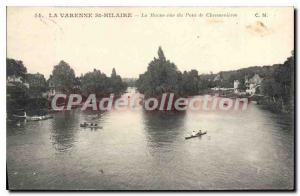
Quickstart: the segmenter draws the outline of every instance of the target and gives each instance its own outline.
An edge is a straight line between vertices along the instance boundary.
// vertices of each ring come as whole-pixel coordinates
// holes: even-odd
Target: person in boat
[[[202,131],[200,129],[198,132],[198,135],[201,135],[202,133]]]
[[[196,131],[192,131],[192,136],[196,136],[198,133]]]

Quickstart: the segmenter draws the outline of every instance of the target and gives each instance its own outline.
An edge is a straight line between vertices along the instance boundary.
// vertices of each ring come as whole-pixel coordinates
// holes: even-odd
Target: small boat
[[[185,137],[185,139],[189,139],[202,136],[203,135],[207,134],[207,132],[201,132],[203,133],[198,133],[198,134]]]
[[[102,129],[102,126],[99,126],[96,124],[89,123],[91,124],[87,123],[82,123],[81,122],[80,127],[87,128]]]
[[[53,116],[49,115],[44,115],[40,116],[28,116],[27,115],[26,120],[33,121],[37,121],[49,119],[53,118]]]
[[[26,118],[26,115],[22,116],[23,115],[19,115],[13,114],[12,116],[16,118]]]
[[[21,118],[25,119],[29,121],[36,121],[50,119],[54,117],[50,115],[45,115],[37,116],[39,115],[29,116],[27,115],[25,111],[23,116],[14,114],[13,113],[13,117],[17,118]]]
[[[38,121],[43,119],[42,118],[41,116],[28,116],[27,115],[26,120],[34,121]]]

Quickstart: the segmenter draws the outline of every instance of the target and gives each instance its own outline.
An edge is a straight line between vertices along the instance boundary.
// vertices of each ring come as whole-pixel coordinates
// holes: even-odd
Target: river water
[[[55,113],[54,118],[43,121],[34,121],[23,123],[19,126],[7,126],[7,169],[9,189],[51,189],[118,190],[165,190],[169,189],[184,190],[282,189],[292,189],[294,185],[294,130],[291,116],[275,114],[261,109],[256,105],[249,104],[247,111],[217,112],[146,112],[142,109],[104,112],[100,118],[93,120],[95,114],[91,112],[82,112],[78,109],[70,111]],[[104,128],[95,130],[81,128],[79,124],[85,121],[96,122]],[[188,140],[183,139],[194,130],[206,130],[207,134],[201,137]]]

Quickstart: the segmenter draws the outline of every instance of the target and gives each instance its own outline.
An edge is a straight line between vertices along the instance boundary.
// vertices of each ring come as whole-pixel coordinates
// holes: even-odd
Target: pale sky
[[[61,7],[7,7],[7,57],[22,60],[30,73],[42,73],[48,78],[54,66],[63,60],[70,64],[78,76],[96,68],[110,76],[113,66],[122,77],[136,77],[146,71],[148,64],[157,54],[158,47],[162,45],[166,58],[174,62],[180,71],[195,69],[202,73],[217,72],[225,70],[230,70],[259,65],[271,65],[277,63],[283,63],[293,50],[294,42],[294,11],[292,7],[280,8],[199,8],[180,8],[176,7],[166,8],[142,8],[118,7],[114,8],[108,7],[101,8],[97,7],[75,7],[71,8]],[[133,18],[66,18],[60,17],[60,13],[109,13],[132,12]],[[148,17],[152,13],[175,14],[182,13],[184,17]],[[219,14],[224,13],[236,14],[238,17],[206,17],[207,13]],[[58,13],[58,18],[49,18],[49,14]],[[194,13],[198,17],[185,17],[187,13]],[[41,13],[43,18],[35,17],[35,13]],[[141,17],[141,13],[148,14],[147,18]],[[268,17],[261,17],[264,12]],[[258,13],[260,17],[255,17]],[[203,16],[199,17],[200,12]]]

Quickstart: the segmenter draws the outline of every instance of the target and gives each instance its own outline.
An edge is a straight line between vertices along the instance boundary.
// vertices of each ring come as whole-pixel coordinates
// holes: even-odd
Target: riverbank
[[[257,102],[263,109],[267,109],[268,110],[275,113],[280,113],[293,114],[295,109],[294,102],[291,100],[287,101],[289,102],[284,102],[284,101],[279,99],[277,100],[272,99],[272,98],[267,97],[262,99],[261,99]]]

